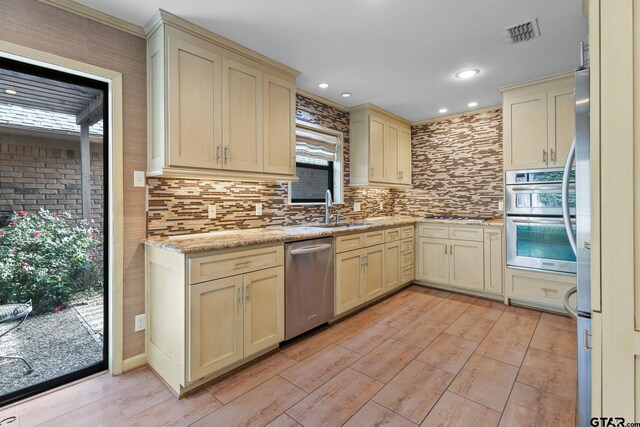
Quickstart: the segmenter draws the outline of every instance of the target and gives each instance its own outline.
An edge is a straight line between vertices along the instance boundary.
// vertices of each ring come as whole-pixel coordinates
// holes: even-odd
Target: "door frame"
[[[108,220],[109,235],[108,239],[111,243],[108,248],[108,315],[108,367],[112,375],[120,375],[123,371],[123,115],[122,74],[118,72],[0,40],[0,57],[22,62],[108,83],[109,126],[107,143],[109,148],[108,164],[109,170],[108,198],[109,204]]]

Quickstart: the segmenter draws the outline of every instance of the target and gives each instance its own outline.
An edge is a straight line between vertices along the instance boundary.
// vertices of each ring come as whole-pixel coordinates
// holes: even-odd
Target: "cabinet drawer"
[[[396,228],[392,229],[386,230],[385,235],[385,242],[390,242],[398,240],[401,238],[401,229],[399,228]]]
[[[191,258],[189,260],[189,274],[188,283],[193,284],[262,269],[282,265],[283,263],[283,245],[275,246],[243,251],[231,252],[206,256]]]
[[[338,253],[356,249],[363,247],[364,238],[364,234],[361,233],[357,234],[353,234],[342,236],[336,237],[336,253]]]
[[[403,239],[401,242],[401,252],[409,251],[414,249],[414,240],[412,239]]]
[[[414,226],[405,226],[407,227],[402,227],[400,230],[400,238],[402,239],[413,238],[414,236]]]
[[[423,237],[438,238],[445,239],[449,237],[449,227],[445,226],[423,225],[418,225],[418,236]]]
[[[385,230],[378,230],[380,231],[375,231],[367,233],[364,233],[364,238],[363,245],[366,247],[385,243]]]
[[[414,262],[414,252],[415,251],[411,250],[410,251],[402,252],[401,255],[400,267],[403,268],[407,267],[413,264]]]
[[[483,241],[484,236],[482,228],[458,227],[449,227],[449,238],[452,239],[464,240],[477,241]]]
[[[559,281],[542,279],[541,277],[530,277],[524,274],[513,273],[508,275],[508,293],[510,298],[521,299],[552,306],[559,308],[563,307],[562,301],[564,293],[573,285],[570,283],[564,283]]]
[[[405,284],[414,280],[414,266],[412,265],[401,269],[400,278],[400,280],[401,284]]]

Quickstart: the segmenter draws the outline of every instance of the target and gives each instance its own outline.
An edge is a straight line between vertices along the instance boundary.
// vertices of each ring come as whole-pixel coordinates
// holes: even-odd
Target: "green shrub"
[[[0,304],[25,302],[32,299],[34,312],[56,311],[66,306],[77,292],[88,288],[102,285],[102,238],[98,230],[86,221],[74,220],[68,212],[58,213],[42,209],[33,215],[22,211],[13,214],[8,226],[0,229]]]

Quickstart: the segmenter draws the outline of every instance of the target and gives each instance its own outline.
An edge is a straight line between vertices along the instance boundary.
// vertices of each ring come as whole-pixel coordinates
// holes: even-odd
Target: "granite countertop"
[[[188,254],[255,245],[262,244],[301,240],[360,232],[397,226],[412,225],[422,220],[423,218],[408,216],[385,217],[369,218],[363,221],[356,221],[354,225],[326,228],[300,225],[292,226],[275,226],[262,228],[221,231],[192,235],[165,237],[153,237],[145,240],[144,244],[180,253]]]
[[[504,219],[500,218],[487,219],[483,220],[469,220],[453,219],[445,218],[447,219],[431,218],[422,218],[417,222],[424,223],[434,224],[441,225],[455,225],[478,226],[503,227],[504,223]]]

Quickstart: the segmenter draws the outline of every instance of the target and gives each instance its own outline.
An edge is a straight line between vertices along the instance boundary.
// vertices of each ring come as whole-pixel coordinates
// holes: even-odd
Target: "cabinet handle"
[[[229,146],[226,146],[224,149],[224,162],[225,164],[228,163],[229,159],[229,153],[230,149]]]
[[[241,285],[238,289],[238,301],[239,305],[242,305],[243,299],[243,288]]]
[[[556,289],[543,287],[543,288],[540,289],[542,290],[546,293],[547,292],[552,292],[556,293],[559,291]]]
[[[543,162],[547,162],[547,151],[548,150],[544,149],[543,148],[542,153]]]
[[[296,166],[296,156],[293,156],[292,159],[292,165],[291,163],[292,168],[294,168],[295,170]]]
[[[453,255],[453,246],[451,243],[450,248],[450,254]]]
[[[550,160],[553,162],[557,161],[556,160],[556,152],[552,147],[550,150]]]
[[[374,167],[371,167],[371,172],[370,173],[373,178],[374,175]]]
[[[249,283],[246,287],[246,298],[248,302],[250,302],[251,294],[251,283]]]
[[[252,260],[245,260],[247,261],[242,261],[236,262],[235,267],[235,269],[245,268],[249,266],[248,265],[252,263]]]
[[[447,253],[447,246],[449,245],[445,244],[444,246],[444,250],[445,256]]]
[[[216,148],[216,163],[219,163],[221,159],[221,147],[219,144]]]

